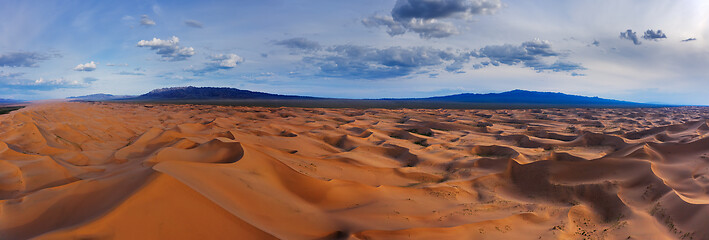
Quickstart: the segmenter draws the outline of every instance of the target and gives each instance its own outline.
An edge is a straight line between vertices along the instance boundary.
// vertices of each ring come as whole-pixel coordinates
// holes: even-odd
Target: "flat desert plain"
[[[0,239],[447,239],[709,239],[709,108],[472,110],[425,110],[272,108],[184,105],[156,105],[113,103],[39,103],[0,117]]]

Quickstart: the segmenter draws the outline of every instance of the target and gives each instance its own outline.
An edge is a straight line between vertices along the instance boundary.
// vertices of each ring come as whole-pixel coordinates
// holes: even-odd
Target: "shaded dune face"
[[[455,110],[322,109],[84,103],[53,103],[31,106],[0,117],[0,239],[454,239],[709,239],[709,124],[709,108],[630,109]]]

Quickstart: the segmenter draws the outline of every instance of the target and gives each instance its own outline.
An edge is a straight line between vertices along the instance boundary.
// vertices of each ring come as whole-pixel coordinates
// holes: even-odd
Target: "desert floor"
[[[157,105],[106,103],[43,103],[0,116],[0,239],[445,239],[709,239],[709,108],[498,110],[424,110],[269,108],[181,105]]]

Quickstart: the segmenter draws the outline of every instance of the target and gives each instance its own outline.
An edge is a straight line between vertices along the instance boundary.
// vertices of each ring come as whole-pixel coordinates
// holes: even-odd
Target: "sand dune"
[[[449,110],[319,109],[89,103],[46,103],[31,106],[0,117],[0,239],[430,239],[709,239],[709,108],[489,110]]]

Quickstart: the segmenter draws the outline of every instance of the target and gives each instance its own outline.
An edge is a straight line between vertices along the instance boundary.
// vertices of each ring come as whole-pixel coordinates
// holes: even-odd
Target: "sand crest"
[[[490,110],[420,110],[271,108],[180,105],[150,105],[107,103],[49,103],[33,105],[0,117],[0,239],[470,239],[709,239],[709,123],[709,108]]]

